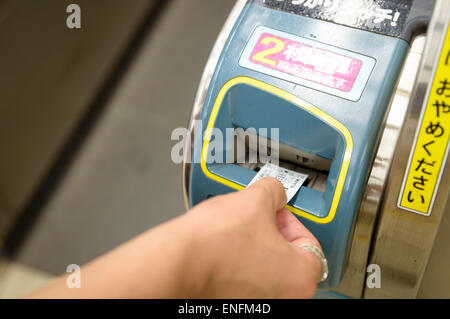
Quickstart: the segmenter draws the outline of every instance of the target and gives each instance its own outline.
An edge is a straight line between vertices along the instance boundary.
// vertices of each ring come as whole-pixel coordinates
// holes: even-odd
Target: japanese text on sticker
[[[432,210],[434,201],[439,185],[449,150],[450,136],[450,33],[450,27],[447,27],[447,31],[427,101],[426,103],[419,123],[417,135],[403,183],[403,190],[400,195],[399,202],[399,207],[413,212],[429,216]]]

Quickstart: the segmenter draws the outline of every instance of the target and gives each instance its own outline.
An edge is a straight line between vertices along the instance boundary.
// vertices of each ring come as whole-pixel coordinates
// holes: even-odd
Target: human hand
[[[66,283],[69,274],[58,278],[26,297],[35,298],[235,298],[309,298],[314,296],[321,271],[321,263],[313,253],[298,246],[302,244],[309,244],[320,248],[320,243],[285,207],[286,197],[282,184],[273,178],[264,178],[245,190],[213,198],[202,203],[180,217],[152,229],[81,268],[81,289],[70,289]]]
[[[300,223],[296,217],[285,208],[286,197],[282,184],[273,178],[265,178],[242,191],[210,199],[194,208],[186,215],[189,227],[196,230],[192,253],[194,265],[190,268],[199,272],[193,278],[204,278],[203,284],[197,286],[197,296],[206,297],[252,298],[256,297],[297,298],[309,298],[315,294],[321,270],[321,264],[317,257],[299,246],[306,243],[321,248],[316,238]]]

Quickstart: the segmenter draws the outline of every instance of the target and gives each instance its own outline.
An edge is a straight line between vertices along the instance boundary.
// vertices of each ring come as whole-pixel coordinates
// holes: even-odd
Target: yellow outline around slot
[[[217,97],[211,113],[205,133],[202,150],[201,163],[201,168],[204,174],[209,178],[237,190],[243,189],[246,187],[214,174],[209,171],[206,164],[209,144],[217,115],[223,100],[229,89],[235,85],[240,84],[247,84],[278,96],[296,105],[320,118],[327,123],[338,130],[344,137],[346,141],[346,147],[342,164],[337,183],[328,215],[324,218],[320,218],[286,204],[286,208],[295,214],[318,223],[323,224],[329,223],[334,219],[343,189],[353,150],[353,139],[348,129],[341,123],[326,113],[316,107],[285,91],[261,81],[247,77],[239,77],[229,80],[221,89]]]

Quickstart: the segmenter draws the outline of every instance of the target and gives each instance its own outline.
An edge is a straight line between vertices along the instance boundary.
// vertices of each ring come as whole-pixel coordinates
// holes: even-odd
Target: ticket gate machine
[[[330,272],[328,279],[320,285],[320,293],[334,291],[343,296],[362,297],[370,248],[376,250],[373,241],[375,222],[383,218],[383,198],[389,176],[388,172],[395,154],[396,144],[404,119],[401,115],[397,131],[392,134],[386,124],[388,116],[393,109],[399,90],[397,85],[414,38],[430,24],[435,1],[372,1],[250,0],[237,2],[217,41],[203,75],[195,102],[190,125],[192,137],[187,146],[192,152],[185,155],[184,170],[184,187],[186,204],[191,207],[210,197],[246,188],[263,163],[242,163],[234,159],[235,137],[221,148],[211,146],[217,137],[212,135],[214,128],[224,133],[228,129],[253,129],[258,139],[270,146],[275,139],[279,143],[276,152],[280,166],[308,174],[309,179],[287,206],[314,234],[320,241],[328,261]],[[414,214],[414,206],[431,201],[429,194],[415,193],[407,189],[408,194],[401,196],[396,207],[408,214]],[[437,1],[433,27],[441,26],[449,10],[446,1]],[[434,197],[445,167],[446,157],[435,159],[441,162],[440,169],[433,172],[435,181]],[[440,134],[446,148],[449,140],[445,132],[438,132],[434,121],[435,136]],[[391,150],[389,158],[380,159],[380,150],[385,152],[387,147]],[[405,178],[407,187],[418,185],[417,180]],[[434,64],[438,52],[426,52]],[[247,152],[259,152],[248,145],[243,137]],[[381,166],[385,168],[381,177],[374,183]],[[428,203],[427,210],[421,217],[433,210],[432,205]],[[404,175],[407,164],[402,162]],[[441,39],[445,32],[441,29]],[[412,74],[403,75],[410,78]]]

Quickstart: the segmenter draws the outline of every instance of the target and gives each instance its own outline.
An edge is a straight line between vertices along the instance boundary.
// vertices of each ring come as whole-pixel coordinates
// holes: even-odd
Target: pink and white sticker
[[[287,39],[268,33],[262,33],[249,58],[250,62],[257,64],[295,76],[304,79],[346,92],[350,92],[362,67],[362,61],[325,50],[303,43]]]
[[[367,56],[310,39],[297,36],[259,25],[254,32],[248,42],[239,62],[240,66],[318,90],[351,100],[356,101],[360,98],[376,62],[373,58]]]

